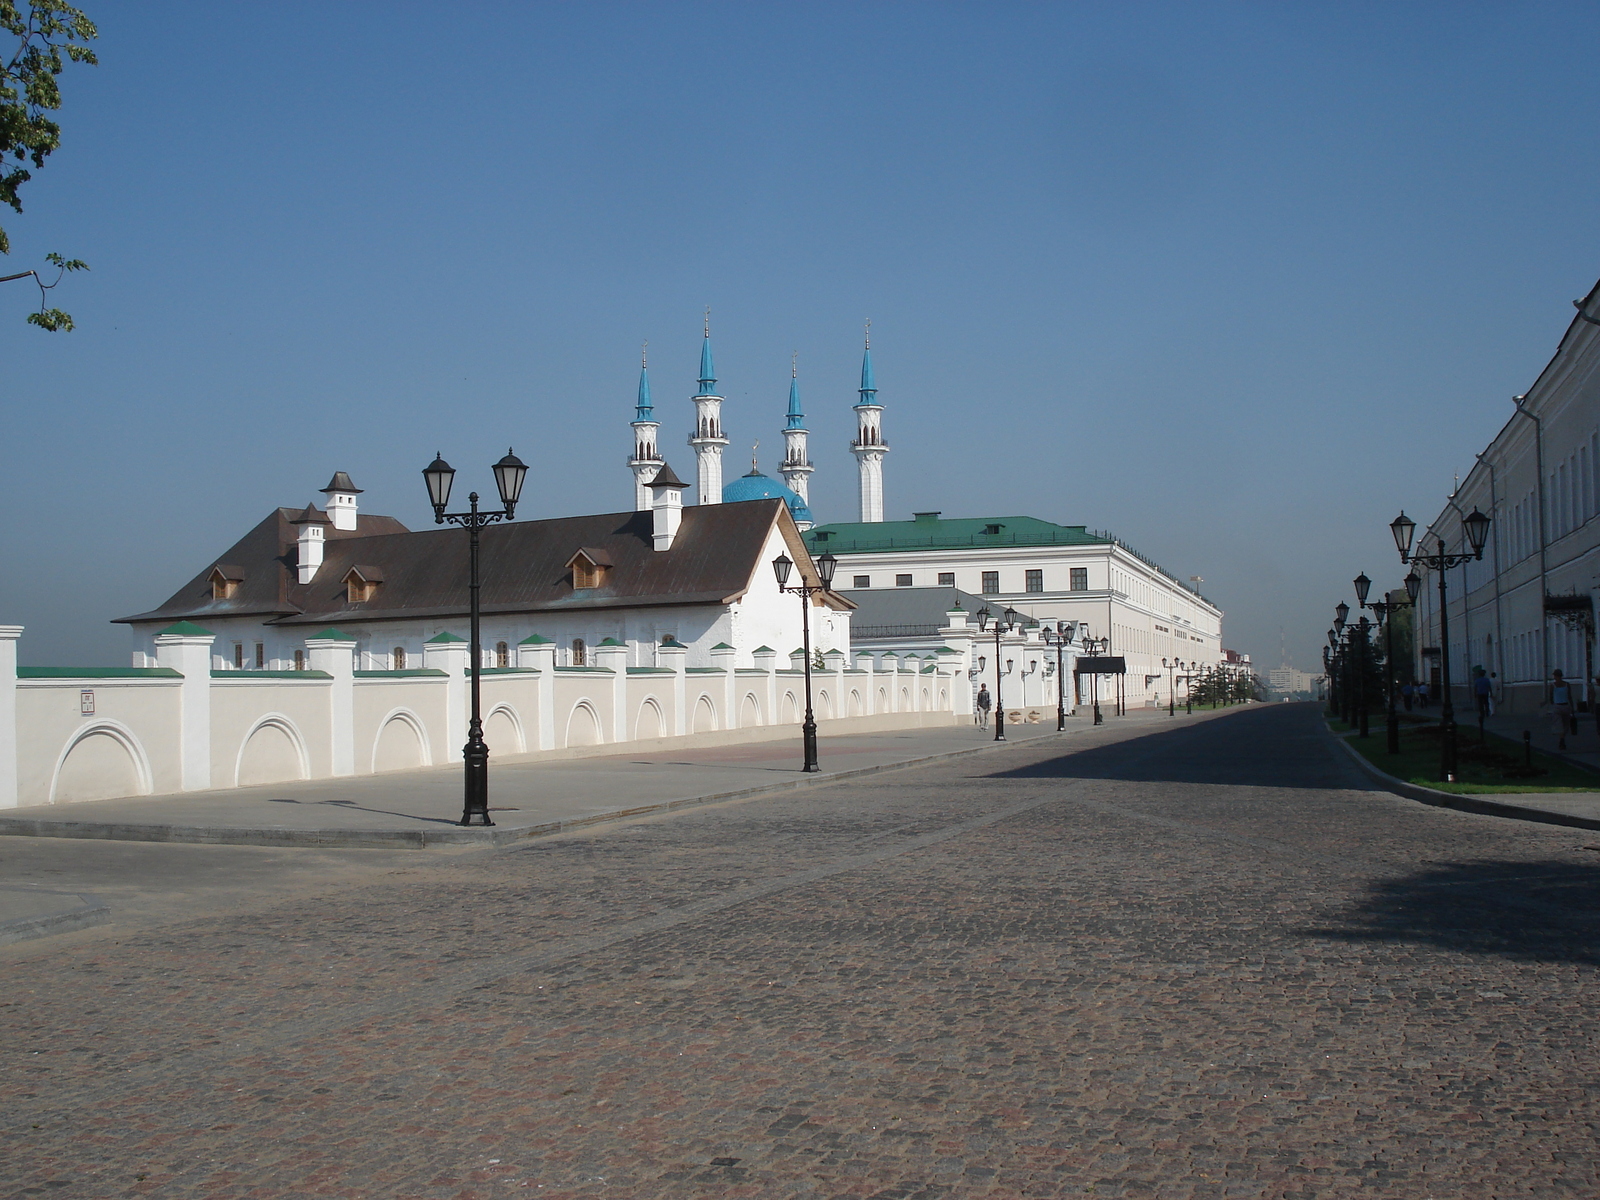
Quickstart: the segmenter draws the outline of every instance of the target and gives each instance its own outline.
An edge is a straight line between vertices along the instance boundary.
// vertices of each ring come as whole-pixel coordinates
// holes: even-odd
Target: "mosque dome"
[[[723,503],[730,503],[760,499],[779,498],[785,502],[797,523],[811,523],[813,519],[807,506],[794,491],[782,483],[763,474],[756,469],[724,485],[722,493]]]

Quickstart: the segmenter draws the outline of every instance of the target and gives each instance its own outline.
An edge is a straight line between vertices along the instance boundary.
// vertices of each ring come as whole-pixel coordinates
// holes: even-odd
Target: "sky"
[[[1600,269],[1600,131],[1586,101],[1600,47],[1600,8],[1592,4],[502,4],[81,2],[99,27],[99,64],[63,75],[62,147],[23,189],[24,214],[0,213],[14,247],[0,274],[29,269],[53,250],[91,264],[51,294],[78,329],[52,335],[23,323],[38,294],[25,282],[0,289],[3,443],[0,623],[26,625],[18,656],[25,665],[125,665],[130,635],[110,619],[155,607],[276,506],[313,501],[335,469],[353,475],[364,510],[429,524],[421,469],[441,450],[465,486],[493,492],[488,466],[510,446],[532,466],[519,516],[550,516],[631,508],[631,411],[644,340],[667,460],[685,473],[703,312],[709,305],[733,476],[758,438],[761,466],[774,474],[793,352],[812,438],[812,506],[820,521],[855,519],[853,416],[863,321],[869,318],[886,441],[886,517],[1026,515],[1109,530],[1223,606],[1225,643],[1266,665],[1315,666],[1332,610],[1360,571],[1391,587],[1403,576],[1386,525],[1402,507],[1425,524],[1543,366]]]

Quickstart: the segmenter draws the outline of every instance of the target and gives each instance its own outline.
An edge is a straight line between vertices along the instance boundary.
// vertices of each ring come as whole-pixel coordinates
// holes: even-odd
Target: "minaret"
[[[796,355],[792,362],[792,370],[787,421],[783,432],[785,441],[785,456],[780,467],[780,474],[786,484],[809,508],[808,479],[814,469],[808,459],[808,431],[805,427],[798,392]]]
[[[722,497],[722,449],[729,443],[723,434],[720,416],[721,397],[714,392],[716,382],[709,336],[709,307],[706,314],[698,393],[692,398],[696,409],[696,428],[688,440],[697,457],[697,504],[720,504]]]
[[[663,465],[657,449],[658,422],[654,419],[647,367],[647,341],[641,351],[641,373],[638,392],[636,418],[632,423],[635,439],[635,452],[628,464],[633,472],[636,486],[636,511],[649,511],[653,506],[651,489],[649,485]]]
[[[883,496],[882,459],[890,448],[882,442],[881,429],[882,408],[877,401],[870,352],[870,319],[867,327],[858,403],[854,408],[858,421],[858,435],[851,448],[858,461],[859,473],[860,521],[864,523],[878,523],[883,521]]]

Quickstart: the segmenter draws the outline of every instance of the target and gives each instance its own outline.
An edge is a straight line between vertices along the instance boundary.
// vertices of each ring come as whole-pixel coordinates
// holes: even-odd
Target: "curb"
[[[442,830],[300,830],[277,828],[235,828],[55,820],[36,818],[0,818],[0,836],[18,836],[262,846],[405,849],[420,850],[438,846],[503,846],[609,822],[664,813],[701,805],[774,794],[835,783],[839,781],[965,757],[1020,745],[1043,743],[1082,731],[1068,728],[1020,743],[985,744],[884,764],[849,769],[771,784],[708,794],[509,829],[453,826]]]
[[[53,913],[0,921],[0,947],[40,937],[73,931],[110,922],[110,908],[96,897],[79,893],[59,893],[81,902],[74,907]],[[29,894],[38,894],[30,889]]]
[[[1386,790],[1429,805],[1489,816],[1570,827],[1600,830],[1600,818],[1589,818],[1491,800],[1486,797],[1455,794],[1404,781],[1383,771],[1329,728],[1329,735],[1362,771]]]

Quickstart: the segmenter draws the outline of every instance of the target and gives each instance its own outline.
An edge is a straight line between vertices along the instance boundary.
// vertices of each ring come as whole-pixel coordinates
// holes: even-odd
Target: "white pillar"
[[[721,689],[720,724],[723,729],[738,728],[738,707],[740,700],[737,689],[736,660],[736,649],[727,643],[718,643],[709,651],[712,666],[724,672]]]
[[[766,673],[761,685],[761,700],[765,723],[769,725],[777,724],[777,699],[776,676],[777,653],[768,646],[760,646],[752,654],[755,668]]]
[[[308,665],[311,670],[325,672],[332,676],[328,697],[329,707],[331,757],[330,772],[332,776],[355,775],[354,692],[353,683],[354,657],[357,639],[332,627],[307,639]]]
[[[688,649],[682,643],[675,642],[658,644],[655,649],[656,665],[674,671],[674,677],[672,686],[673,710],[671,724],[673,736],[681,736],[688,732],[688,715],[686,711],[687,696],[686,675]]]
[[[19,794],[16,726],[17,716],[16,672],[17,643],[24,627],[17,625],[0,625],[0,808],[14,807],[18,804]]]
[[[517,649],[519,667],[536,670],[540,673],[536,685],[537,703],[535,740],[529,750],[546,750],[555,748],[554,680],[555,644],[550,640],[534,633],[519,643]]]
[[[594,650],[595,665],[613,672],[610,695],[611,703],[610,742],[620,742],[626,740],[627,726],[627,661],[629,654],[628,646],[616,639],[607,637]]]
[[[446,722],[443,762],[462,762],[462,750],[468,735],[467,726],[470,682],[466,673],[470,658],[470,642],[456,635],[444,631],[424,643],[424,664],[426,668],[443,670],[446,675]]]
[[[186,791],[208,789],[211,785],[211,649],[216,637],[212,632],[188,621],[180,621],[157,634],[155,639],[157,666],[177,670],[183,679],[180,689],[180,789]]]

